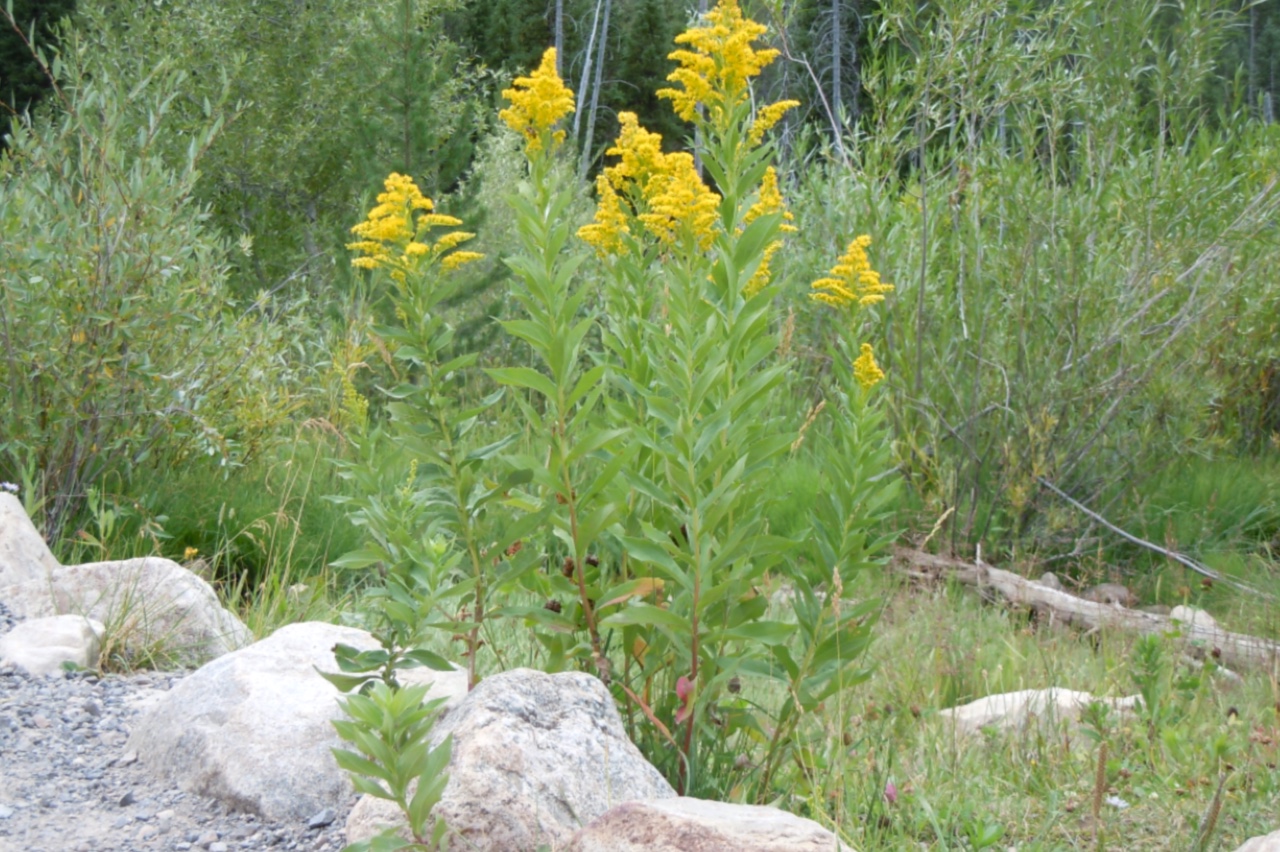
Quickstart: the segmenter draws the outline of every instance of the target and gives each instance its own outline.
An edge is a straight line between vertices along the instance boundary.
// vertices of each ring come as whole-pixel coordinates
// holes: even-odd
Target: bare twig
[[[1160,554],[1179,563],[1196,573],[1213,580],[1231,585],[1241,590],[1271,598],[1274,596],[1246,584],[1224,576],[1179,553],[1157,545],[1133,535],[1118,527],[1067,494],[1043,477],[1036,477],[1040,484],[1096,522],[1130,542]]]

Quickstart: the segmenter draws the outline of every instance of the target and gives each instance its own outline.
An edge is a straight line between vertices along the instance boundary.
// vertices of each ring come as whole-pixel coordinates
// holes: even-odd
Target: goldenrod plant
[[[441,304],[457,291],[453,272],[480,255],[459,247],[474,235],[458,229],[459,219],[438,212],[408,176],[392,173],[365,221],[353,227],[353,266],[371,271],[384,283],[398,323],[373,329],[392,357],[399,383],[388,390],[389,437],[410,460],[407,476],[388,493],[380,494],[380,473],[370,462],[345,463],[345,473],[365,485],[366,496],[349,500],[352,520],[368,532],[370,543],[334,563],[343,569],[379,568],[383,581],[368,592],[377,599],[373,615],[386,623],[374,634],[385,638],[383,651],[358,654],[349,649],[338,655],[345,672],[365,672],[381,668],[389,677],[398,661],[444,667],[443,660],[418,647],[429,630],[440,627],[463,639],[470,684],[477,682],[477,660],[494,579],[493,553],[503,554],[507,544],[484,541],[481,530],[489,508],[528,476],[519,470],[498,482],[485,477],[480,468],[513,440],[510,436],[477,447],[472,438],[484,414],[500,400],[501,392],[468,407],[458,403],[452,383],[474,364],[476,355],[453,352],[454,329],[442,315]],[[367,448],[380,441],[380,433],[352,437]],[[509,534],[518,537],[521,525],[512,526]]]
[[[528,495],[530,509],[545,515],[551,533],[546,555],[550,569],[543,576],[525,575],[536,598],[531,606],[507,610],[531,622],[548,655],[547,666],[557,670],[584,656],[604,681],[610,680],[610,667],[596,616],[602,535],[619,520],[622,506],[608,489],[624,457],[618,447],[621,431],[610,428],[600,415],[606,367],[587,348],[598,334],[595,315],[586,302],[592,291],[577,274],[587,252],[573,243],[572,208],[575,195],[570,159],[559,156],[566,132],[558,125],[574,108],[574,96],[555,72],[555,49],[548,49],[531,77],[519,77],[503,95],[511,104],[499,116],[526,140],[527,176],[507,199],[515,215],[520,249],[506,261],[516,277],[511,294],[525,316],[502,323],[507,333],[528,346],[540,365],[491,369],[489,376],[520,393],[516,398],[533,442],[533,450],[513,460],[531,473],[535,491]]]
[[[618,393],[610,395],[610,413],[635,453],[619,471],[629,489],[627,514],[616,534],[624,560],[616,585],[604,593],[602,627],[621,633],[626,705],[642,714],[673,748],[676,766],[667,766],[682,791],[714,792],[712,779],[731,777],[754,741],[764,746],[763,771],[755,779],[761,798],[769,797],[770,773],[791,750],[800,717],[864,676],[855,666],[869,639],[876,605],[841,606],[840,592],[883,542],[868,542],[867,524],[884,505],[873,498],[886,487],[872,482],[889,467],[883,440],[864,397],[880,374],[868,347],[836,373],[862,387],[831,387],[836,483],[817,509],[824,532],[811,531],[805,544],[772,534],[765,522],[773,471],[800,440],[770,405],[789,365],[775,330],[775,304],[788,297],[787,282],[776,280],[770,264],[796,226],[784,203],[769,131],[796,102],[754,103],[750,83],[778,54],[755,44],[766,28],[745,17],[736,2],[721,2],[678,40],[671,87],[658,92],[698,131],[696,150],[670,152],[628,112],[620,114],[621,133],[607,154],[616,159],[599,177],[596,219],[578,235],[595,249],[604,283],[605,344]],[[865,260],[866,237],[858,239],[835,274],[854,278],[854,309],[876,303],[888,290]],[[768,617],[769,602],[761,593],[772,571],[796,589],[797,621]],[[754,682],[765,691],[772,680],[789,694],[780,710],[761,712],[764,703],[743,684]]]
[[[332,748],[337,763],[351,775],[356,792],[392,801],[406,818],[410,840],[401,837],[397,828],[386,829],[369,839],[346,846],[343,852],[396,852],[400,850],[440,850],[448,848],[448,829],[444,820],[430,815],[443,794],[448,781],[447,767],[452,753],[452,737],[432,747],[429,735],[442,709],[443,699],[425,700],[428,687],[419,685],[399,689],[380,681],[365,694],[353,694],[340,702],[349,719],[332,721],[339,736],[355,749]]]
[[[453,413],[444,378],[475,360],[449,351],[452,339],[437,307],[450,287],[442,273],[470,258],[455,250],[469,235],[425,236],[430,227],[454,227],[395,174],[358,235],[356,265],[389,274],[399,325],[378,332],[411,371],[393,393],[393,424],[408,425],[421,467],[395,494],[359,500],[356,519],[376,541],[340,564],[384,567],[388,582],[377,604],[397,607],[397,577],[422,577],[422,602],[442,616],[419,621],[465,639],[472,682],[486,623],[499,616],[518,618],[533,631],[547,669],[586,668],[614,688],[638,740],[684,792],[723,796],[733,784],[761,801],[773,798],[776,768],[809,752],[799,735],[807,716],[867,676],[859,664],[879,605],[843,599],[888,540],[871,534],[892,491],[886,443],[874,402],[874,385],[883,374],[860,335],[862,316],[891,290],[871,268],[862,236],[813,294],[846,313],[846,334],[832,346],[837,364],[814,415],[799,432],[777,403],[790,363],[777,308],[804,296],[774,266],[798,225],[787,208],[770,131],[796,102],[755,103],[751,82],[778,54],[756,44],[766,30],[725,0],[676,40],[674,86],[658,93],[698,130],[693,149],[675,150],[626,111],[599,179],[593,220],[581,225],[579,191],[561,122],[575,109],[573,94],[556,73],[554,49],[506,91],[502,120],[522,138],[527,170],[509,198],[519,242],[508,263],[518,316],[501,325],[534,356],[531,364],[486,369],[509,393],[526,426],[521,444],[507,437],[468,452],[466,428],[497,396],[471,411]],[[783,537],[768,527],[775,471],[807,442],[830,476],[799,532]],[[393,664],[390,647],[344,665],[356,677]],[[772,606],[767,591],[781,582],[794,592],[794,617]],[[501,522],[483,515],[497,505],[507,510]]]

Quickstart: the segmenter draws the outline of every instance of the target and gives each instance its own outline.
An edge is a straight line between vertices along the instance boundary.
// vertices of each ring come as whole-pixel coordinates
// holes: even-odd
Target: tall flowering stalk
[[[675,777],[682,792],[697,790],[710,776],[705,761],[726,758],[716,743],[757,724],[729,685],[767,664],[770,648],[783,646],[795,626],[765,619],[766,601],[753,591],[770,567],[781,563],[793,544],[768,534],[765,523],[769,469],[794,440],[768,411],[769,395],[781,386],[785,371],[771,326],[772,301],[781,290],[769,267],[790,225],[766,133],[795,102],[752,108],[749,83],[777,54],[753,45],[765,28],[743,17],[736,2],[721,2],[699,25],[676,39],[683,47],[670,54],[680,65],[670,78],[678,87],[658,92],[701,131],[698,153],[712,186],[698,174],[691,151],[664,152],[660,137],[640,126],[634,113],[620,113],[620,135],[607,153],[614,160],[598,178],[595,220],[578,233],[594,249],[605,274],[606,340],[623,393],[611,401],[613,416],[637,452],[622,471],[631,490],[620,537],[628,567],[600,625],[623,632],[625,696],[676,748]]]
[[[827,502],[821,567],[794,559],[800,543],[772,536],[764,522],[772,472],[780,457],[803,441],[770,411],[769,397],[783,385],[786,365],[773,329],[773,302],[786,290],[771,268],[794,225],[785,203],[768,133],[796,102],[754,105],[751,82],[778,54],[756,45],[766,28],[745,17],[736,1],[724,0],[677,40],[672,86],[658,93],[699,130],[697,152],[709,181],[698,175],[691,151],[665,152],[660,137],[640,126],[634,113],[619,113],[620,131],[598,183],[595,219],[577,233],[595,252],[605,279],[604,341],[612,358],[610,375],[622,391],[609,399],[611,415],[636,451],[620,471],[630,489],[618,536],[626,569],[601,606],[601,629],[621,631],[625,656],[620,686],[630,706],[650,722],[676,755],[673,775],[682,792],[699,791],[709,778],[733,775],[731,741],[765,745],[765,779],[791,746],[790,736],[805,713],[857,678],[850,667],[867,644],[871,620],[868,609],[827,605],[814,589],[867,564],[859,502],[867,495],[864,465],[888,466],[852,427],[840,438],[852,484],[835,487]],[[786,574],[796,588],[803,625],[770,620],[758,588],[771,568]],[[779,679],[791,697],[770,722],[743,693],[742,678],[764,673]],[[885,289],[867,281],[859,293],[881,297]]]
[[[605,365],[588,366],[586,343],[597,322],[585,303],[590,291],[574,277],[587,252],[572,244],[570,213],[575,192],[558,153],[566,135],[558,124],[574,107],[573,94],[555,73],[555,49],[547,50],[539,67],[528,77],[520,77],[504,95],[511,105],[500,113],[507,125],[524,137],[529,176],[508,199],[516,215],[521,249],[506,261],[516,275],[513,296],[527,317],[502,323],[508,333],[530,346],[539,365],[489,370],[491,377],[530,396],[521,409],[543,452],[519,461],[532,472],[538,492],[535,505],[553,529],[552,554],[562,549],[557,571],[530,578],[526,584],[547,597],[545,606],[510,611],[535,624],[551,668],[563,667],[580,658],[588,658],[602,679],[609,682],[611,669],[601,636],[596,611],[602,573],[599,540],[620,514],[608,488],[621,459],[613,461],[620,432],[602,427],[594,415],[604,390]]]
[[[353,266],[374,272],[375,281],[390,280],[388,294],[396,321],[373,329],[392,357],[398,383],[387,392],[391,437],[410,460],[407,477],[389,494],[378,494],[382,484],[376,464],[348,464],[345,475],[362,481],[368,496],[352,500],[351,518],[368,532],[366,547],[341,558],[336,564],[351,569],[380,566],[386,581],[370,593],[379,600],[374,609],[389,625],[398,647],[410,648],[423,642],[428,631],[442,629],[463,640],[470,684],[478,682],[478,659],[491,607],[493,560],[490,552],[503,553],[510,541],[491,542],[485,516],[509,488],[524,480],[516,473],[497,483],[483,476],[481,466],[511,442],[512,436],[476,448],[473,435],[485,411],[498,402],[497,394],[472,407],[460,407],[455,396],[456,376],[474,366],[476,354],[455,352],[454,330],[442,314],[441,305],[458,291],[457,269],[480,258],[479,254],[459,248],[474,235],[458,229],[461,220],[438,212],[409,176],[392,173],[365,220],[352,228]],[[359,653],[351,649],[338,656],[347,673],[377,663],[390,673],[397,661],[435,660],[420,650],[383,659],[380,652]],[[507,538],[519,535],[518,526],[506,529]]]
[[[884,378],[884,373],[875,360],[872,344],[864,342],[858,346],[858,356],[852,357],[853,342],[858,318],[861,310],[884,301],[885,295],[893,291],[893,285],[882,282],[880,274],[872,268],[867,251],[871,243],[870,235],[861,235],[853,240],[827,276],[812,282],[810,297],[814,300],[828,305],[847,314],[846,322],[841,326],[842,334],[840,342],[844,357],[852,363],[852,376],[865,393]]]

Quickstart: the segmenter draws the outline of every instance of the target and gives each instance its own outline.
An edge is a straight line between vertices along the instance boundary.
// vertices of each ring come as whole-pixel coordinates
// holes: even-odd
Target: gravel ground
[[[329,810],[298,823],[266,823],[249,814],[231,812],[219,803],[154,780],[125,746],[138,714],[182,678],[182,673],[151,673],[100,677],[88,671],[34,678],[14,667],[0,667],[0,852],[121,852],[171,850],[340,850],[344,845],[343,828],[349,807],[339,814]],[[0,602],[0,635],[11,629],[16,619]]]

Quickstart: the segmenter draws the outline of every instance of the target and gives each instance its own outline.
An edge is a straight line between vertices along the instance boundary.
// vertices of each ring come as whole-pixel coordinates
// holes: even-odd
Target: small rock
[[[307,820],[307,827],[313,829],[321,828],[330,825],[336,819],[336,815],[333,810],[329,808],[325,808],[312,816]]]
[[[209,852],[228,852],[228,844],[219,841],[211,844],[208,848]]]
[[[1209,630],[1220,630],[1216,620],[1207,612],[1198,608],[1180,605],[1173,608],[1170,613],[1170,619]]]
[[[146,841],[158,835],[159,833],[156,827],[148,825],[141,828],[137,836],[139,841]]]
[[[127,766],[136,762],[138,758],[137,751],[131,750],[126,752],[118,759],[117,764],[120,766]]]
[[[0,805],[0,820],[8,820],[13,814],[13,809],[4,805]]]
[[[126,807],[135,803],[136,802],[136,798],[132,790],[126,793],[119,799],[118,804],[121,807]]]
[[[1280,829],[1264,836],[1257,836],[1248,840],[1242,845],[1235,850],[1235,852],[1280,852]]]

